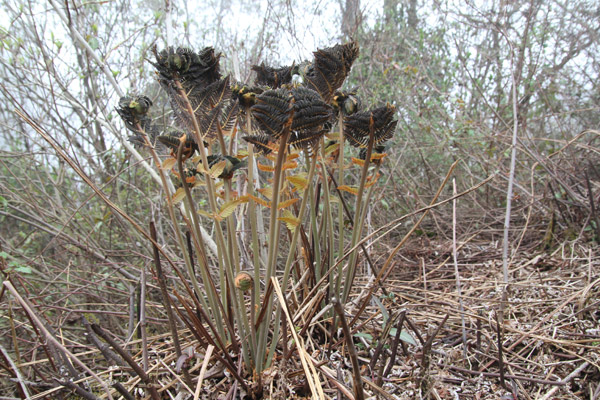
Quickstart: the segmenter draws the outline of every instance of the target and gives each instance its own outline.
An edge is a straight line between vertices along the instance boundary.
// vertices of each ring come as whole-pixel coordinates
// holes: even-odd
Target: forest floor
[[[417,238],[408,243],[397,256],[391,273],[384,282],[386,296],[380,288],[376,302],[372,300],[359,321],[352,326],[366,398],[399,399],[599,399],[600,392],[600,255],[594,245],[566,243],[552,251],[522,249],[510,262],[510,282],[506,302],[502,302],[503,285],[501,241],[482,243],[468,242],[459,249],[458,267],[462,293],[463,313],[456,288],[456,278],[451,241]],[[218,362],[204,362],[203,357],[192,357],[188,365],[191,377],[204,376],[200,387],[181,390],[184,385],[174,372],[176,360],[169,334],[148,337],[149,371],[159,386],[162,398],[203,398],[210,399],[245,398],[244,392]],[[304,338],[305,360],[312,360],[313,377],[325,398],[357,398],[352,385],[353,370],[343,333],[339,331],[337,343],[326,340],[326,330],[320,322],[309,326]],[[311,398],[311,391],[294,340],[290,337],[287,341],[288,354],[279,354],[276,365],[262,374],[264,398]],[[88,344],[81,344],[80,358],[104,379],[118,379],[126,389],[133,389],[139,380],[118,367],[101,370],[101,364],[93,365],[102,355]],[[370,283],[365,278],[359,278],[353,304],[346,307],[347,316],[353,316]],[[187,330],[182,332],[182,348],[198,348],[196,339]],[[393,327],[402,326],[403,340],[394,342],[395,332],[385,329],[386,321],[393,321]],[[32,399],[53,398],[57,389],[39,392]],[[462,317],[464,317],[466,347],[463,342]],[[96,388],[95,392],[103,399],[106,395]],[[142,364],[142,355],[138,353],[134,357]],[[498,342],[502,342],[502,355],[499,354]],[[197,397],[188,395],[197,391]]]
[[[398,298],[395,302],[402,304],[417,333],[426,341],[447,315],[447,319],[433,340],[429,354],[428,371],[423,373],[423,344],[409,348],[397,360],[383,386],[386,392],[402,399],[418,398],[419,387],[429,389],[432,399],[600,399],[600,257],[596,247],[567,243],[551,252],[543,252],[531,249],[521,251],[511,260],[509,270],[510,284],[502,313],[503,274],[502,270],[501,241],[494,243],[469,243],[460,250],[458,264],[464,314],[460,313],[459,297],[456,292],[456,277],[452,254],[452,242],[419,244],[415,242],[405,248],[393,275],[385,282]],[[502,363],[498,363],[498,318],[501,322]],[[461,322],[464,315],[467,344],[465,361]],[[419,267],[413,260],[422,260]]]

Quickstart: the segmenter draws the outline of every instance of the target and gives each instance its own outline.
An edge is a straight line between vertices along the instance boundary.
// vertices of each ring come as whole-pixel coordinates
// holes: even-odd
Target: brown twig
[[[60,385],[68,388],[73,391],[79,396],[87,400],[100,400],[99,398],[92,393],[83,389],[83,388],[71,381],[59,381],[57,378],[56,380]]]
[[[498,317],[498,314],[496,314],[496,328],[497,332],[498,354],[498,361],[500,373],[500,382],[503,388],[507,388],[505,381],[505,375],[503,355],[502,333],[500,320],[502,319]],[[502,310],[501,311],[502,314]]]
[[[134,398],[120,382],[115,382],[113,385],[114,388],[123,396],[125,400],[135,400]]]
[[[587,170],[585,170],[585,179],[588,192],[588,197],[590,204],[591,215],[591,219],[595,222],[595,227],[596,241],[600,243],[600,228],[599,219],[597,214],[594,200],[594,196],[589,177]],[[589,161],[590,166],[592,161]]]
[[[108,343],[123,359],[134,371],[146,386],[148,389],[152,398],[155,400],[160,400],[160,397],[155,387],[150,378],[142,368],[135,362],[130,354],[125,350],[109,335],[97,324],[91,324],[91,327],[94,332]]]
[[[397,352],[398,347],[400,342],[400,337],[402,329],[406,315],[406,310],[402,310],[400,313],[399,319],[395,336],[391,347],[392,351],[389,362],[386,368],[383,373],[383,377],[387,377],[391,371],[392,368],[395,363]]]
[[[406,322],[413,331],[417,337],[422,346],[425,346],[425,342],[422,336],[419,331],[413,323],[408,317],[404,317]]]
[[[430,389],[430,385],[431,381],[427,375],[429,371],[431,350],[433,341],[449,317],[449,314],[447,314],[432,334],[429,335],[422,349],[421,366],[419,377],[419,386],[422,398],[427,398]]]
[[[383,348],[388,339],[389,334],[393,326],[401,313],[397,313],[390,317],[387,321],[378,341],[378,344],[376,348],[369,364],[369,369],[372,373],[374,371],[380,356],[383,354],[383,357],[379,366],[377,369],[377,384],[380,385],[382,384],[383,373],[387,359],[387,353],[384,352],[382,353]]]
[[[334,309],[339,316],[346,341],[350,358],[352,363],[353,371],[353,386],[355,395],[357,400],[364,400],[364,391],[363,391],[361,374],[356,349],[354,345],[348,324],[344,314],[344,310],[340,302],[336,298],[332,298],[332,302]]]
[[[361,305],[357,311],[350,325],[353,325],[358,319],[366,307],[370,300],[370,299],[374,292],[375,286],[383,277],[388,270],[392,265],[392,261],[397,253],[400,249],[429,213],[430,208],[427,208],[422,214],[418,221],[416,222],[395,247],[388,256],[383,266],[377,275],[375,281],[371,286]],[[457,164],[458,166],[459,159],[452,164],[438,190],[430,202],[430,206],[434,205],[441,194]],[[452,196],[453,199],[458,196]]]
[[[10,364],[11,369],[10,370],[6,365],[4,369],[10,372],[12,368],[12,370],[19,384],[20,389],[22,394],[25,398],[29,398],[30,396],[29,392],[19,369],[10,356],[7,350],[0,343],[0,352],[5,360]]]
[[[101,341],[92,329],[90,323],[83,314],[80,319],[82,324],[86,330],[87,336],[88,341],[92,343],[101,352],[104,357],[109,363],[113,363],[121,367],[126,367],[126,364],[120,356],[111,350],[109,345]]]
[[[477,365],[479,365],[481,361],[480,359],[481,347],[482,329],[481,331],[482,326],[482,322],[483,314],[482,310],[478,310],[478,317],[476,320],[476,359]]]
[[[142,354],[142,365],[144,370],[147,371],[149,366],[148,351],[148,347],[146,317],[146,293],[147,289],[146,280],[146,266],[145,264],[141,271],[140,285],[139,300],[139,329],[141,338]]]
[[[173,313],[172,307],[167,288],[167,284],[162,269],[158,248],[155,244],[157,241],[157,235],[154,221],[150,221],[150,235],[153,240],[152,246],[153,250],[154,265],[156,270],[156,276],[158,281],[161,294],[161,298],[169,321],[169,325],[176,355],[178,359],[182,355],[177,326]],[[187,385],[191,387],[193,386],[192,380],[186,367],[184,365],[183,370],[184,378]]]
[[[568,376],[561,380],[561,384],[565,385],[575,378],[577,376],[586,368],[590,365],[590,363],[586,361],[581,364],[581,365],[571,372]],[[539,398],[541,400],[546,400],[550,399],[559,388],[558,387],[554,387],[548,391],[545,395]]]
[[[100,384],[110,400],[113,400],[108,385],[84,363],[59,342],[46,327],[27,302],[16,290],[10,281],[7,280],[2,283],[12,294],[26,311],[32,321],[32,327],[35,323],[44,334],[44,338],[56,347],[64,357],[67,357],[72,360],[89,374]]]
[[[530,377],[518,375],[505,374],[505,378],[508,379],[518,380],[541,384],[544,385],[552,385],[561,386],[566,385],[566,382],[561,381],[547,380],[546,379]],[[447,368],[455,371],[472,375],[495,377],[500,377],[500,373],[490,372],[484,372],[458,367],[453,365],[443,364],[440,363],[437,365],[443,368]]]
[[[592,396],[592,399],[590,400],[598,400],[596,399],[600,398],[600,383],[599,383],[596,388]]]
[[[198,340],[202,346],[208,349],[209,346],[213,346],[218,348],[223,352],[224,357],[217,353],[214,353],[215,357],[229,370],[234,378],[238,381],[247,392],[249,388],[244,380],[237,372],[234,362],[221,339],[218,335],[214,327],[211,323],[203,309],[198,309],[198,311],[209,327],[215,334],[218,344],[205,328],[195,312],[190,307],[184,299],[175,291],[174,293],[187,312],[187,316],[178,308],[175,309],[192,333]],[[191,319],[191,322],[187,319]]]

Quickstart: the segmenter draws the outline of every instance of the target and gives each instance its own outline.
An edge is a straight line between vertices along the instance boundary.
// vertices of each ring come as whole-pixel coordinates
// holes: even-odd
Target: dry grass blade
[[[285,303],[285,299],[278,281],[274,276],[271,280],[275,292],[281,304],[282,311],[287,319],[291,333],[294,338],[300,360],[306,376],[307,382],[315,399],[320,399],[324,398],[323,388],[322,388],[319,377],[315,370],[310,359],[310,355],[306,351],[304,345],[304,340],[297,335],[295,330],[295,326]]]
[[[194,393],[194,400],[196,400],[199,398],[202,385],[211,356],[215,346],[209,345],[206,350],[200,373],[198,379],[195,392]]]

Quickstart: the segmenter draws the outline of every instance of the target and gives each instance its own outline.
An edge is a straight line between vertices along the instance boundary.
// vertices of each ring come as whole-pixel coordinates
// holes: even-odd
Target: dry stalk
[[[314,369],[312,362],[310,362],[310,355],[306,352],[303,339],[297,335],[294,326],[293,321],[285,304],[285,299],[278,281],[275,277],[272,277],[270,281],[281,304],[281,309],[287,318],[290,330],[295,342],[300,360],[304,371],[306,375],[306,379],[314,398],[324,398],[324,393],[318,375]]]
[[[431,350],[433,341],[447,320],[450,314],[447,314],[435,330],[428,336],[427,340],[423,345],[422,350],[421,367],[420,372],[418,378],[419,383],[418,384],[421,394],[422,398],[427,398],[430,391],[431,378],[428,376],[429,372],[431,357]]]
[[[383,373],[382,377],[387,377],[391,371],[391,370],[395,363],[398,347],[400,343],[400,337],[402,329],[406,315],[406,310],[402,310],[400,313],[399,321],[398,321],[396,333],[391,347],[392,351],[389,362]]]
[[[57,379],[55,379],[60,385],[68,388],[75,392],[78,395],[87,400],[99,400],[101,399],[88,391],[85,390],[78,385],[74,383],[71,381],[61,381]]]
[[[148,370],[149,361],[148,360],[148,343],[147,339],[146,306],[146,267],[145,264],[141,271],[140,283],[139,318],[139,324],[141,333],[142,357],[142,366],[145,371]]]
[[[20,295],[16,290],[10,281],[7,280],[2,283],[13,295],[43,333],[46,340],[50,342],[65,355],[82,368],[99,383],[107,395],[108,399],[112,400],[113,399],[107,384],[84,363],[60,343],[48,330],[30,306]]]
[[[156,271],[156,276],[158,281],[161,294],[161,297],[165,311],[166,312],[176,355],[178,359],[182,355],[177,324],[173,315],[172,306],[168,293],[166,280],[163,272],[158,248],[155,244],[157,241],[156,229],[153,221],[150,221],[150,234],[153,240],[152,246],[153,250],[154,263]],[[184,365],[183,370],[184,377],[188,386],[192,386],[192,380],[186,367]]]
[[[19,369],[10,356],[10,355],[1,343],[0,346],[0,351],[6,361],[7,361],[14,372],[20,387],[22,391],[22,395],[26,398],[30,398],[30,395],[26,385],[23,377]]]
[[[589,366],[589,365],[588,361],[584,362],[578,367],[574,370],[566,377],[562,380],[561,381],[561,385],[565,385],[571,381],[580,374],[583,370]],[[540,398],[540,400],[547,400],[551,398],[556,392],[560,387],[561,386],[556,386],[552,388],[545,394],[545,395]]]
[[[194,400],[198,400],[199,398],[200,392],[202,385],[211,356],[214,349],[214,346],[210,345],[209,344],[206,350],[204,358],[198,379],[196,387],[194,394]]]
[[[91,327],[94,332],[108,343],[123,359],[134,371],[144,383],[149,391],[152,398],[156,400],[160,400],[160,397],[154,384],[146,372],[132,357],[128,352],[124,349],[98,325],[91,323]]]
[[[453,201],[453,213],[452,217],[453,225],[453,241],[452,241],[454,268],[455,269],[456,283],[457,294],[459,298],[459,303],[461,319],[462,336],[463,346],[463,358],[466,363],[467,357],[467,340],[465,318],[464,312],[464,308],[462,296],[460,279],[460,275],[458,267],[457,255],[458,251],[457,249],[456,228],[456,198]],[[453,195],[456,196],[456,182],[453,177]]]
[[[496,313],[496,324],[498,352],[498,361],[500,373],[500,383],[506,390],[507,386],[505,380],[505,373],[503,352],[502,329],[501,323],[503,320],[503,311],[501,308],[499,317]]]
[[[360,400],[364,400],[364,391],[363,391],[361,374],[356,349],[352,340],[352,336],[346,319],[342,305],[336,298],[332,298],[332,304],[340,320],[347,346],[349,355],[351,360],[354,378],[353,379],[353,386],[356,399]]]
[[[359,308],[350,325],[353,325],[361,315],[374,292],[375,284],[382,279],[384,275],[392,265],[392,261],[394,257],[400,249],[428,214],[430,208],[427,208],[423,213],[419,219],[405,235],[392,251],[386,260],[375,280],[376,283],[372,285],[364,299],[362,304]],[[452,173],[459,161],[459,159],[452,164],[447,173],[445,179],[444,179],[430,203],[432,207],[436,202]],[[367,240],[368,237],[362,240]]]

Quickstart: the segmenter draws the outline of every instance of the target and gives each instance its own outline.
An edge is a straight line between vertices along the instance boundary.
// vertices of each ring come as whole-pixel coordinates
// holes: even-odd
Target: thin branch
[[[335,297],[332,301],[333,306],[340,319],[349,354],[352,364],[354,377],[353,382],[354,392],[357,400],[364,400],[364,393],[362,385],[362,381],[360,367],[358,361],[356,348],[352,340],[352,336],[346,319],[342,305]]]
[[[107,394],[108,399],[112,400],[113,398],[111,394],[110,389],[107,384],[84,363],[81,361],[58,341],[48,330],[31,307],[30,308],[28,303],[21,297],[10,281],[7,280],[2,283],[13,295],[29,315],[43,333],[46,340],[51,342],[53,345],[64,353],[98,382]]]

